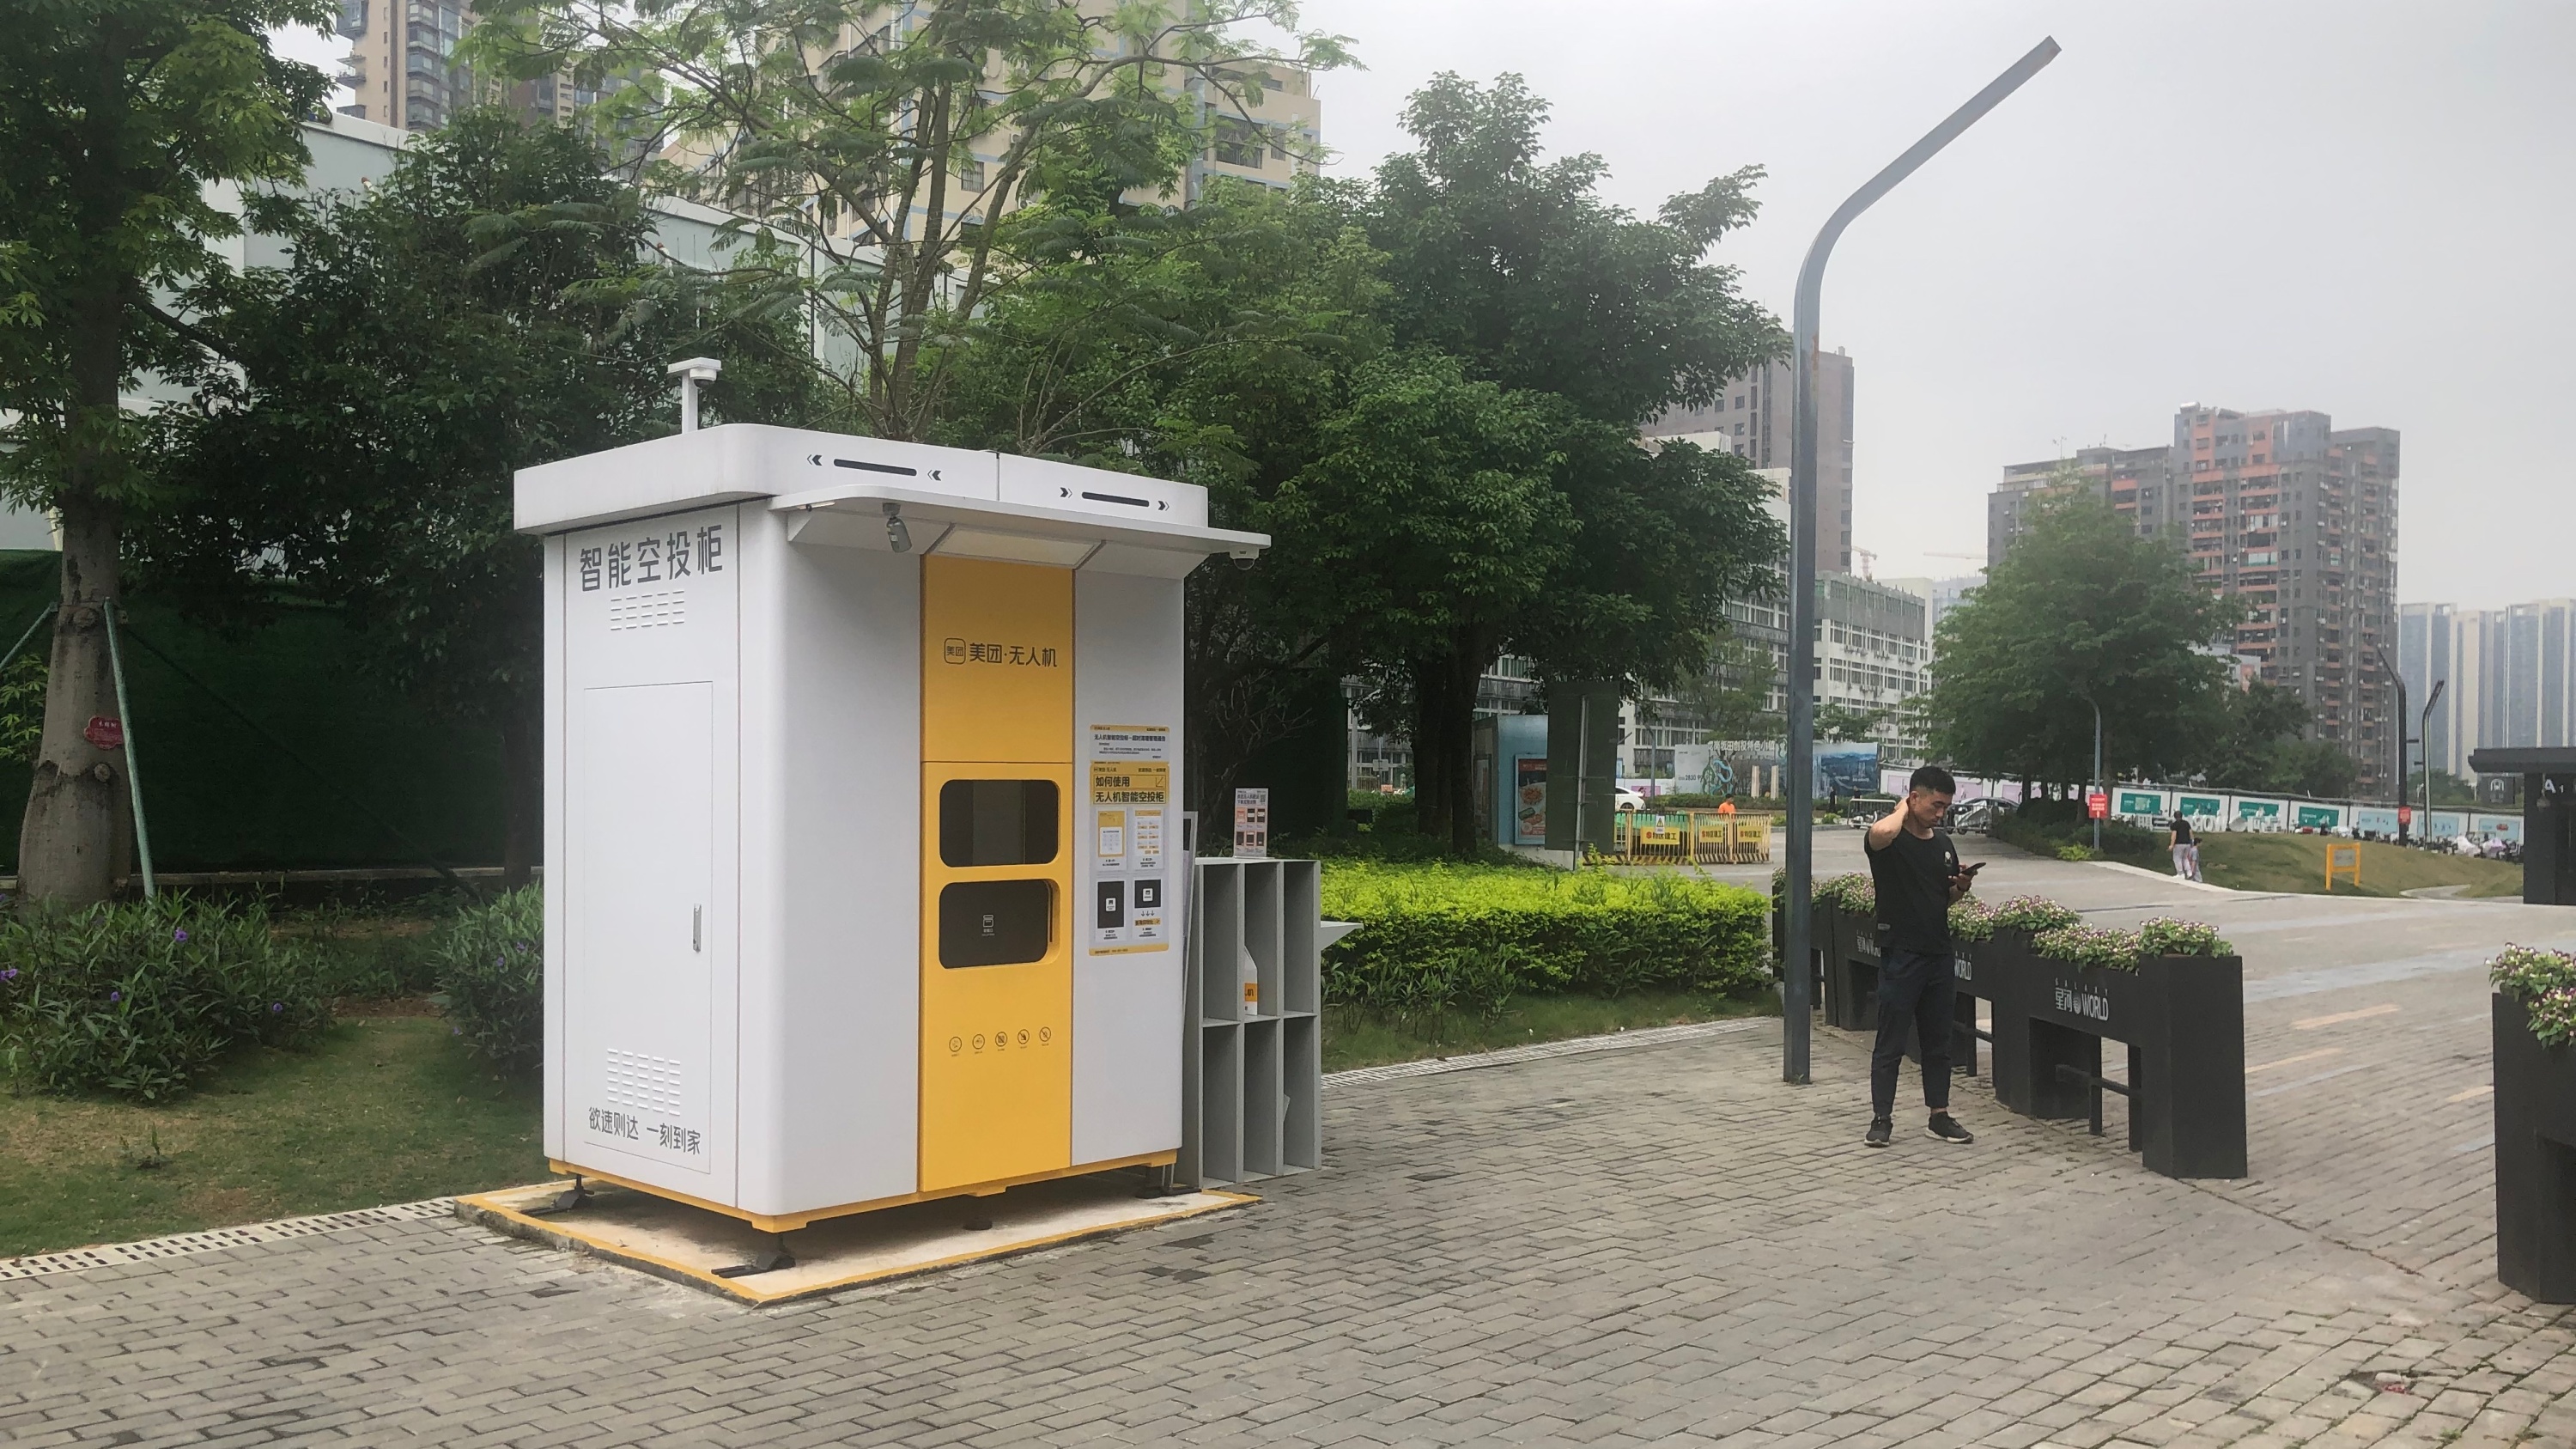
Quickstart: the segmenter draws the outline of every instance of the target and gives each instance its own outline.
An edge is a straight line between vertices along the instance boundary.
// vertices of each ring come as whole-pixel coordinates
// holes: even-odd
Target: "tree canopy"
[[[280,25],[328,26],[336,13],[327,0],[34,0],[0,7],[0,420],[0,489],[17,502],[54,511],[63,540],[61,606],[54,623],[43,734],[20,838],[20,893],[30,900],[99,901],[124,867],[125,759],[84,739],[87,720],[119,715],[109,665],[108,613],[119,599],[123,521],[154,503],[144,419],[123,397],[152,372],[187,366],[207,346],[203,333],[166,304],[169,294],[225,267],[217,242],[238,234],[238,220],[215,204],[219,183],[292,180],[306,159],[297,125],[329,92],[321,72],[272,54],[266,35]]]
[[[1975,771],[2053,780],[2089,779],[2097,708],[2106,772],[2150,776],[2187,774],[2204,756],[2208,723],[2226,685],[2227,664],[2209,648],[2242,613],[2238,602],[2207,590],[2172,541],[2141,536],[2128,518],[2088,491],[2071,488],[2032,503],[2025,533],[1975,592],[1941,617],[1927,709],[1933,754]]]

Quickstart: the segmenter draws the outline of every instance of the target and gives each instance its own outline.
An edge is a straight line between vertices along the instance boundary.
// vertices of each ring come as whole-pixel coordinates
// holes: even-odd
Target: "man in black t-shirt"
[[[1915,770],[1904,802],[1866,830],[1865,845],[1875,887],[1877,934],[1881,957],[1877,1035],[1870,1068],[1873,1116],[1864,1141],[1873,1148],[1889,1145],[1896,1086],[1909,1025],[1919,1038],[1928,1136],[1952,1144],[1968,1144],[1975,1139],[1949,1112],[1950,1056],[1956,978],[1948,918],[1948,907],[1968,891],[1974,871],[1963,870],[1949,835],[1938,829],[1955,795],[1955,779],[1936,765]]]

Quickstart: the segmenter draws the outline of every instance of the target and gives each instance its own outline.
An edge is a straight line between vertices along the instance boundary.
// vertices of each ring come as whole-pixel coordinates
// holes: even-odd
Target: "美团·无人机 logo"
[[[945,663],[953,665],[961,665],[967,662],[969,655],[969,647],[967,641],[961,638],[951,637],[943,641],[942,656]]]

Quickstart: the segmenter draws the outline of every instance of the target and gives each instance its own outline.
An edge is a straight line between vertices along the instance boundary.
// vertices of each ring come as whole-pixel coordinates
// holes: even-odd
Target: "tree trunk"
[[[503,870],[503,888],[514,891],[529,884],[543,851],[544,799],[542,705],[537,700],[516,701],[504,712],[500,729],[505,800]]]
[[[115,509],[84,489],[67,495],[60,509],[63,543],[60,611],[56,615],[41,741],[19,843],[20,891],[24,899],[83,906],[108,899],[125,868],[121,824],[126,792],[123,751],[95,746],[84,734],[92,718],[118,718],[103,610],[118,597],[119,520]]]
[[[1462,634],[1452,651],[1442,656],[1415,661],[1412,671],[1415,694],[1414,765],[1418,833],[1444,839],[1455,853],[1472,854],[1478,844],[1473,781],[1473,725],[1477,688],[1490,653],[1475,636]]]

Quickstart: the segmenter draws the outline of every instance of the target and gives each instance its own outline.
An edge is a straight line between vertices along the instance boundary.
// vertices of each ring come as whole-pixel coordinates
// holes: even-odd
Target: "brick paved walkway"
[[[444,1222],[408,1223],[0,1286],[0,1438],[13,1445],[316,1442],[485,1445],[1196,1444],[2287,1445],[2576,1443],[2576,1315],[2530,1305],[2491,1282],[2487,1145],[2482,960],[2494,940],[2563,938],[2576,918],[2500,905],[2180,897],[2178,887],[2091,868],[1999,859],[1989,894],[2038,887],[2113,919],[2170,911],[2220,920],[2248,954],[2255,1180],[2191,1185],[2149,1176],[2109,1137],[2007,1117],[1972,1083],[1959,1102],[1981,1141],[1949,1149],[1908,1129],[1886,1153],[1862,1150],[1863,1047],[1820,1031],[1812,1087],[1777,1082],[1777,1030],[1334,1088],[1328,1095],[1331,1172],[1277,1184],[1263,1205],[1221,1218],[767,1313]]]

